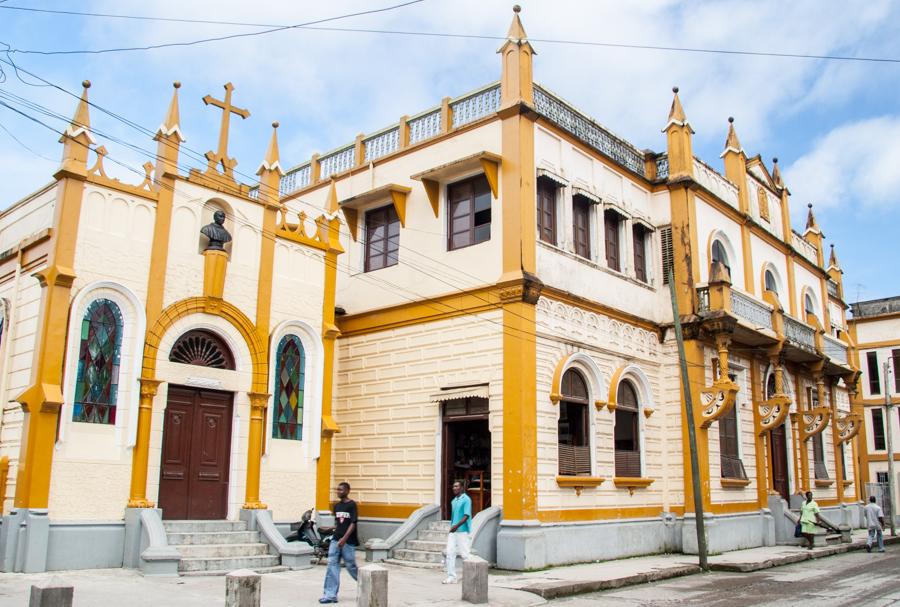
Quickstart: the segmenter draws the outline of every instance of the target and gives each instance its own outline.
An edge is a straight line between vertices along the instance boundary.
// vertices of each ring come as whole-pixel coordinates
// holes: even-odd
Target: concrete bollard
[[[74,588],[55,578],[51,578],[50,580],[31,586],[30,593],[29,607],[72,607]]]
[[[462,600],[474,604],[484,604],[488,603],[488,577],[489,563],[483,559],[474,556],[463,561]]]
[[[261,601],[261,575],[249,569],[239,569],[226,574],[226,607],[260,607]]]
[[[373,564],[361,567],[358,571],[358,582],[357,607],[388,607],[388,571],[384,566]]]

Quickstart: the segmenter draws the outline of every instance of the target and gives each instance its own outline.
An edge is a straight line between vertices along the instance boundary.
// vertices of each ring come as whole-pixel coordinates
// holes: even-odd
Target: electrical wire
[[[317,24],[355,17],[381,13],[424,2],[426,0],[409,0],[402,3],[382,8],[356,12],[297,24],[283,25],[256,32],[238,33],[187,41],[164,43],[135,47],[128,47],[101,49],[85,50],[47,51],[16,49],[11,49],[7,52],[14,53],[46,55],[104,54],[110,53],[152,50],[163,48],[194,46],[214,42],[265,35],[293,29],[299,29]],[[15,7],[0,7],[1,8],[17,8]]]
[[[173,46],[187,46],[239,37],[265,34],[290,29],[304,29],[336,32],[465,39],[497,41],[507,40],[504,36],[457,33],[361,28],[315,27],[317,23],[399,8],[416,2],[410,2],[393,7],[294,25],[182,18],[59,10],[14,6],[0,6],[0,9],[15,10],[74,16],[109,18],[176,23],[220,25],[244,27],[271,28],[265,31],[182,42],[164,43],[139,47],[96,49],[81,49],[52,51],[29,49],[11,49],[11,53],[47,55],[90,54],[151,50]],[[686,53],[714,54],[821,60],[883,63],[900,63],[900,58],[880,57],[860,57],[841,55],[798,53],[754,50],[739,50],[661,45],[635,44],[597,41],[545,38],[528,38],[530,42],[545,44],[570,45]]]

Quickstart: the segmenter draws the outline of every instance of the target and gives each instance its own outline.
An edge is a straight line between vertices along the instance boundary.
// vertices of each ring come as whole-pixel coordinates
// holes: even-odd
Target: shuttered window
[[[639,402],[635,388],[629,381],[625,380],[619,383],[615,413],[614,441],[615,457],[615,475],[621,477],[641,477],[640,431],[639,426]]]
[[[881,408],[874,408],[871,410],[872,422],[872,426],[873,444],[874,450],[885,450],[886,446],[885,435],[885,430],[883,416],[883,412]]]
[[[575,251],[576,254],[586,259],[591,259],[590,230],[590,214],[591,202],[586,198],[582,196],[573,196],[573,236]]]
[[[880,376],[877,357],[877,352],[871,351],[866,353],[869,389],[870,394],[881,394],[881,389]]]
[[[491,234],[491,212],[492,194],[487,178],[483,174],[448,186],[448,220],[449,224],[448,235],[448,249],[453,250],[484,242],[490,240]]]
[[[606,258],[608,267],[616,271],[621,271],[620,254],[620,245],[619,232],[620,218],[618,214],[612,211],[606,211],[604,216],[605,232]]]
[[[556,216],[556,210],[557,188],[556,184],[547,178],[539,178],[537,184],[537,226],[538,236],[541,241],[554,245],[557,243]]]
[[[634,259],[635,277],[642,282],[647,282],[646,255],[647,230],[642,225],[635,225],[633,228],[633,239]]]
[[[900,349],[893,349],[892,352],[894,380],[895,385],[894,389],[896,392],[900,392]]]
[[[394,206],[390,205],[366,212],[365,272],[368,272],[398,264],[400,222]]]
[[[558,423],[558,440],[559,474],[565,476],[590,476],[591,470],[590,427],[588,406],[589,402],[587,385],[582,375],[574,369],[570,369],[563,375],[560,388],[562,397],[559,403],[560,411]]]
[[[663,284],[669,284],[669,274],[673,269],[673,257],[672,230],[671,226],[660,229],[661,258],[663,277]]]

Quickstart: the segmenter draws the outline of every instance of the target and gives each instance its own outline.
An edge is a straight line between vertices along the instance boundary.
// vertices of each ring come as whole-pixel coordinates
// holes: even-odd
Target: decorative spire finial
[[[186,140],[180,129],[180,116],[178,96],[178,89],[182,86],[178,80],[173,83],[173,93],[168,110],[163,122],[158,129],[154,139],[158,140],[162,137],[177,136],[180,143]]]
[[[683,126],[687,126],[690,128],[678,94],[680,90],[678,86],[673,86],[672,90],[674,97],[670,109],[666,126],[662,131],[666,131],[671,125]],[[693,129],[690,130],[693,134]]]
[[[729,125],[727,139],[726,137],[725,147],[721,156],[723,156],[729,152],[733,152],[737,154],[742,154],[743,150],[734,127],[734,117],[730,116],[729,115],[728,120]]]
[[[773,166],[772,177],[775,184],[778,188],[784,188],[784,184],[783,179],[781,175],[778,163],[778,158],[773,156]]]
[[[808,213],[806,227],[807,230],[813,229],[814,230],[818,230],[819,228],[817,221],[813,212],[813,206],[812,202],[807,204],[808,209]]]
[[[840,264],[836,255],[835,249],[835,245],[830,243],[830,248],[829,267],[833,267],[840,270]]]
[[[514,16],[507,34],[507,38],[511,41],[519,44],[527,42],[527,36],[520,18],[521,7],[518,5],[514,5],[513,8]]]
[[[277,135],[277,130],[279,126],[279,121],[273,121],[272,126],[273,130],[269,145],[263,161],[256,174],[260,175],[264,171],[274,171],[283,176],[284,172],[280,164],[280,156]]]

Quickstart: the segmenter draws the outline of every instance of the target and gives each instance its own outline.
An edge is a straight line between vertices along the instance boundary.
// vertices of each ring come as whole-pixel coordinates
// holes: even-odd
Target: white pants
[[[456,578],[456,559],[458,555],[465,559],[470,558],[470,538],[468,532],[456,532],[449,534],[446,549],[446,571],[449,578]]]

